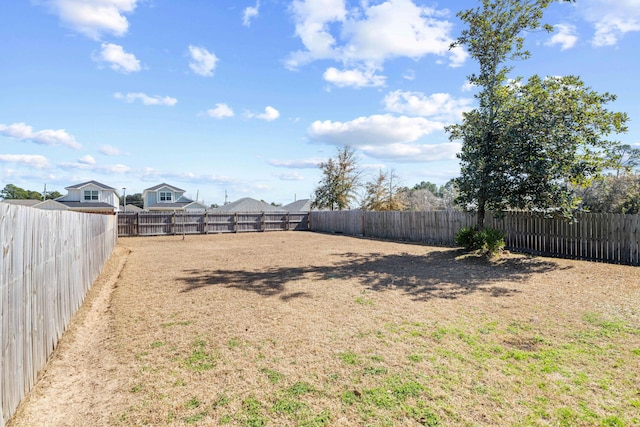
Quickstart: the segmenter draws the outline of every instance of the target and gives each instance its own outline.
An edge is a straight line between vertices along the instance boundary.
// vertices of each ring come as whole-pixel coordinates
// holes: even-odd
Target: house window
[[[85,191],[84,192],[84,200],[87,201],[95,201],[99,200],[98,195],[98,191],[96,190],[87,190]]]
[[[171,202],[172,200],[172,193],[170,192],[161,192],[159,193],[160,201],[163,202]]]

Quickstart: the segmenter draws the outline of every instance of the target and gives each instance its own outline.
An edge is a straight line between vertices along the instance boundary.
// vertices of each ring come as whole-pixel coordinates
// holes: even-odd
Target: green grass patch
[[[269,419],[266,415],[262,404],[254,397],[249,397],[243,400],[240,418],[242,425],[249,427],[261,427],[267,425]]]
[[[362,296],[358,296],[354,300],[356,304],[371,306],[375,305],[374,304],[373,300]]]
[[[192,324],[194,322],[190,321],[180,321],[178,322],[169,322],[161,324],[160,326],[164,328],[168,328],[176,326],[187,326]]]
[[[266,368],[262,368],[261,372],[266,375],[268,379],[272,384],[276,384],[281,381],[284,377],[284,374],[281,373],[272,369]]]
[[[196,340],[193,344],[191,354],[183,360],[185,368],[197,372],[203,372],[214,368],[216,364],[216,357],[206,351],[206,342],[202,340]]]
[[[315,392],[317,390],[313,386],[305,382],[296,382],[296,383],[286,389],[285,388],[285,393],[290,396],[300,396],[309,393]]]
[[[342,353],[338,353],[338,358],[344,363],[348,365],[354,365],[358,364],[360,359],[359,359],[358,355],[352,352],[340,352]]]

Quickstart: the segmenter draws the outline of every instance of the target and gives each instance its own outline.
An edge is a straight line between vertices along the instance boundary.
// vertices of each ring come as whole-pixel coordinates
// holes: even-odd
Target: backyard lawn
[[[39,382],[20,407],[10,426],[146,425],[311,426],[640,426],[640,268],[634,267],[508,254],[493,262],[452,249],[306,232],[270,232],[233,234],[123,238],[52,357]]]

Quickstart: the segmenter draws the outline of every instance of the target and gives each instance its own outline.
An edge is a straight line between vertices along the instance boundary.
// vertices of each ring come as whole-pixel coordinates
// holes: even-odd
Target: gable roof
[[[97,210],[102,210],[115,211],[116,207],[107,203],[103,202],[91,202],[69,201],[65,201],[56,199],[56,201],[74,210],[90,210],[88,211]]]
[[[301,199],[284,206],[281,208],[289,212],[305,212],[310,211],[311,203],[310,199]]]
[[[149,191],[156,191],[164,187],[167,187],[173,191],[178,192],[185,192],[185,190],[179,188],[165,183],[162,183],[146,189],[145,188],[144,192]]]
[[[33,206],[41,202],[40,200],[32,199],[3,199],[2,202],[9,204],[15,205],[26,206]]]
[[[69,207],[63,203],[56,200],[51,199],[47,199],[47,200],[37,203],[34,207],[39,209],[52,210],[69,210]]]
[[[216,208],[211,211],[216,212],[268,212],[283,211],[283,208],[274,206],[262,201],[246,197],[220,207]]]
[[[129,212],[139,212],[143,211],[143,209],[136,205],[131,204],[127,204],[126,207],[126,211]]]
[[[87,186],[92,185],[97,187],[103,190],[109,190],[118,191],[114,188],[106,185],[93,180],[79,184],[73,185],[64,188],[67,189],[80,189]]]

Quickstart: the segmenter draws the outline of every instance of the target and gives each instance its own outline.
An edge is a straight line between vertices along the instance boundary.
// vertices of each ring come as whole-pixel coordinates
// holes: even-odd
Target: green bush
[[[465,250],[472,251],[480,250],[492,256],[502,251],[505,245],[504,237],[504,233],[496,229],[490,228],[480,231],[475,227],[464,227],[455,234],[454,241],[457,245],[462,246]]]
[[[473,251],[474,250],[478,250],[482,248],[484,244],[484,240],[481,231],[480,233],[476,227],[464,227],[455,234],[454,239],[455,244],[461,246],[467,250]]]
[[[485,239],[484,248],[490,255],[494,255],[500,252],[504,249],[505,243],[505,236],[503,232],[499,230],[491,228],[488,228],[484,230]]]

